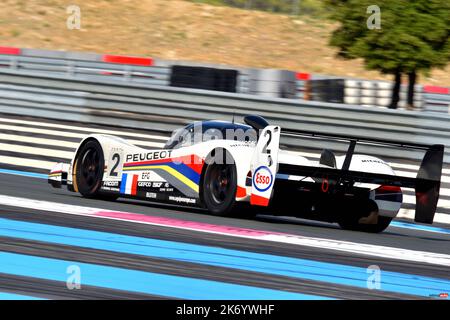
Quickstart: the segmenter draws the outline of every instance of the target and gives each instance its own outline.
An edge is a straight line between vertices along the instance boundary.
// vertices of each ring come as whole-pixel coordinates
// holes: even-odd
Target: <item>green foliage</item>
[[[374,4],[373,0],[324,0],[325,4],[334,10],[330,18],[341,23],[340,27],[333,33],[330,44],[339,48],[339,55],[345,58],[363,58],[368,69],[378,70],[384,73],[421,71],[427,72],[433,67],[443,67],[450,61],[450,2],[446,0],[377,0],[376,4],[381,8],[381,29],[375,29],[371,30],[367,28],[367,20],[370,15],[366,11],[368,6]]]

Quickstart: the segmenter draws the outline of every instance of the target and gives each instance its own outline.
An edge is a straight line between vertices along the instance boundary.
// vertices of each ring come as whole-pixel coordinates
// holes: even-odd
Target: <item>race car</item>
[[[380,232],[387,228],[391,221],[398,213],[402,204],[402,187],[414,188],[416,192],[416,208],[415,221],[429,224],[433,222],[439,196],[444,147],[440,145],[425,145],[324,134],[297,130],[282,130],[279,126],[271,125],[262,117],[254,115],[244,117],[244,124],[233,121],[197,121],[175,131],[162,149],[148,150],[133,145],[121,138],[109,135],[98,134],[90,135],[81,141],[70,164],[59,163],[50,172],[48,182],[57,189],[67,184],[68,190],[80,193],[84,197],[115,200],[119,197],[124,197],[206,208],[211,214],[221,216],[245,216],[249,213],[268,212],[330,222],[337,222],[342,228],[368,232]],[[374,156],[355,154],[355,144],[367,144],[421,150],[426,152],[416,178],[397,176],[388,163]],[[315,138],[319,137],[349,142],[347,153],[338,157],[330,150],[323,150],[319,162],[314,162],[294,151],[280,149],[280,138],[284,135]]]

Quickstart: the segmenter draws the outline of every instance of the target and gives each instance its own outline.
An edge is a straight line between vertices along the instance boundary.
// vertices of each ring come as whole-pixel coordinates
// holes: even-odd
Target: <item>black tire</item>
[[[103,193],[100,191],[104,170],[104,158],[103,151],[100,144],[95,140],[90,140],[81,147],[76,158],[75,163],[76,183],[79,193],[88,198],[94,198],[108,200],[114,200],[118,198],[118,195]]]
[[[236,206],[236,201],[235,199],[237,187],[237,175],[236,166],[233,161],[230,161],[231,157],[228,152],[224,151],[224,159],[229,160],[217,163],[216,161],[207,161],[206,167],[203,173],[201,191],[201,198],[204,205],[211,214],[218,216],[229,216],[233,214],[233,210]],[[214,157],[214,150],[211,156]]]
[[[356,215],[342,219],[338,222],[341,228],[347,230],[357,231],[371,233],[379,233],[385,230],[390,224],[392,220],[390,217],[378,216],[378,222],[375,224],[363,224],[359,223],[359,219],[370,214],[370,213],[374,211],[378,212],[378,207],[374,201],[371,200],[363,206],[356,206],[362,213],[362,215]]]

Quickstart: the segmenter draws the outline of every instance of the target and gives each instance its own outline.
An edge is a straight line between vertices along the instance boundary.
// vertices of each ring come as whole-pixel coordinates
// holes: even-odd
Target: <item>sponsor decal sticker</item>
[[[145,181],[145,180],[149,181],[156,180],[155,174],[153,172],[149,171],[145,172],[142,172],[139,180],[141,180]]]
[[[257,168],[253,176],[253,184],[258,191],[260,192],[264,192],[268,190],[272,185],[273,181],[273,176],[270,170],[267,166],[259,166],[261,167]]]
[[[172,201],[174,201],[180,203],[194,204],[196,203],[196,199],[190,198],[181,197],[175,196],[169,196],[169,200]]]
[[[102,186],[102,190],[111,191],[120,192],[119,185],[119,181],[104,181]]]
[[[104,186],[109,187],[118,187],[119,185],[119,181],[104,181],[103,184]]]
[[[146,198],[156,199],[157,198],[157,194],[153,192],[146,192]]]
[[[171,156],[172,151],[170,150],[168,151],[157,151],[145,153],[137,154],[128,154],[126,157],[126,162],[132,162],[130,161],[136,162],[141,161],[152,160],[156,160],[170,158]]]
[[[143,182],[139,182],[138,185],[139,187],[154,188],[161,188],[161,186],[165,183],[163,182],[157,182],[141,181]]]
[[[385,162],[381,160],[375,159],[362,159],[361,162],[364,163],[376,163],[384,165],[388,166],[386,165],[389,165]]]

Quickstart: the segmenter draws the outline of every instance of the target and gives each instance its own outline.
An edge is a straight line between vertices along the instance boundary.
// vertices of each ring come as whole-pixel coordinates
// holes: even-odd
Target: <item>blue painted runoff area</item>
[[[186,299],[233,300],[258,300],[262,299],[279,300],[318,300],[327,298],[318,296],[235,284],[199,279],[154,273],[120,268],[84,263],[4,252],[0,252],[0,273],[11,274],[20,276],[73,283],[73,265],[80,271],[79,278],[81,289],[83,285],[95,286],[105,288],[168,297]]]
[[[0,236],[17,238],[80,247],[173,260],[220,267],[224,267],[273,275],[290,277],[334,284],[352,286],[366,289],[372,276],[376,275],[376,271],[361,267],[303,259],[235,250],[209,246],[131,236],[95,231],[63,227],[5,219],[0,219]],[[382,270],[379,275],[380,285],[380,290],[404,294],[408,294],[427,297],[431,295],[450,291],[450,280]]]

